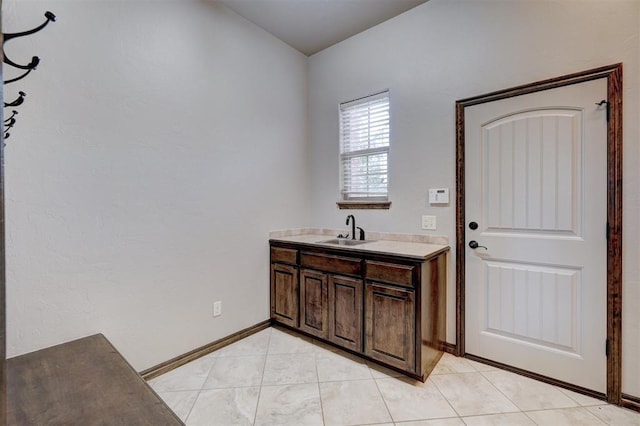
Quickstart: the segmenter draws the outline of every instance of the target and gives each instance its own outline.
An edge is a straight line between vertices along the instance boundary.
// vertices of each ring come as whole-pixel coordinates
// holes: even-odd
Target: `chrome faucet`
[[[349,225],[350,219],[351,221],[351,227],[352,225],[351,234],[351,239],[354,240],[355,240],[355,231],[356,227],[355,223],[355,219],[354,215],[348,215],[346,219],[346,225]]]

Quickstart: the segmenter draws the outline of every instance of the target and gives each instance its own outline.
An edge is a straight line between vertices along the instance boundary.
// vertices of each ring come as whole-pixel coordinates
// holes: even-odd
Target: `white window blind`
[[[388,156],[390,141],[390,125],[389,92],[385,91],[367,97],[340,104],[340,136],[341,190],[343,200],[388,200]]]

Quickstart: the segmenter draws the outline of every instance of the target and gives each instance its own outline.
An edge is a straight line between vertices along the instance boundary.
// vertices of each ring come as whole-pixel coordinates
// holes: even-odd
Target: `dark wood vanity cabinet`
[[[299,295],[299,284],[298,269],[295,265],[297,258],[297,251],[288,249],[271,249],[271,262],[270,296],[271,304],[271,318],[292,327],[298,327]]]
[[[326,341],[424,381],[441,356],[445,337],[446,271],[446,247],[423,259],[363,251],[334,249],[306,244],[271,241],[271,317],[273,321]]]

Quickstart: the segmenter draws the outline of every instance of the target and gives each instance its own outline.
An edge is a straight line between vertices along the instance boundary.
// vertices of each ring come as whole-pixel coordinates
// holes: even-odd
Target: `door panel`
[[[466,314],[465,345],[468,353],[602,392],[606,391],[606,256],[607,158],[606,111],[594,104],[607,96],[606,78],[467,107],[465,112],[465,215],[467,222],[475,221],[480,225],[477,230],[466,229]],[[480,247],[472,250],[467,243],[476,240]]]
[[[415,291],[406,289],[388,286],[367,281],[365,285],[365,354],[373,358],[409,371],[416,371],[415,360]]]
[[[580,146],[583,112],[571,109],[544,109],[515,113],[482,126],[484,148],[483,169],[486,175],[484,180],[485,214],[488,229],[495,231],[549,231],[577,233],[578,209],[581,205],[581,169],[582,163]]]
[[[580,340],[579,302],[581,283],[581,271],[574,269],[543,267],[521,263],[499,262],[485,262],[485,292],[487,296],[487,307],[484,328],[486,332],[507,338],[512,338],[551,349],[560,350],[570,353],[578,353]]]
[[[329,277],[329,339],[333,342],[349,349],[356,351],[362,351],[363,317],[363,281],[356,279],[333,275]]]
[[[271,267],[271,317],[282,323],[295,327],[298,326],[298,269],[292,266],[275,263]]]
[[[300,329],[316,336],[326,338],[328,331],[328,309],[327,286],[328,279],[326,274],[310,270],[302,269],[300,273],[300,313],[301,317],[300,324]]]

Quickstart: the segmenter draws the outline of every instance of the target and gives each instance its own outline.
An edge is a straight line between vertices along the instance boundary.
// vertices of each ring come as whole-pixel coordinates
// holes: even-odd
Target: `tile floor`
[[[399,426],[492,425],[640,425],[640,414],[591,398],[465,359],[445,354],[426,383],[420,383],[332,348],[274,328],[269,328],[154,379],[148,382],[187,425],[395,425]]]

